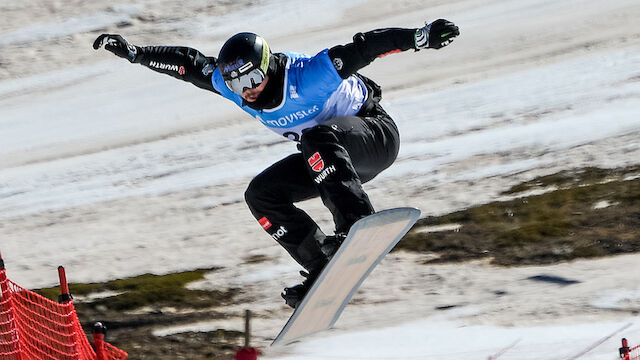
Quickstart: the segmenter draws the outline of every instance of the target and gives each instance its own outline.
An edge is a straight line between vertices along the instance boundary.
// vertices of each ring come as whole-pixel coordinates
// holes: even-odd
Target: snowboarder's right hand
[[[135,63],[139,53],[139,48],[136,46],[128,43],[122,36],[115,34],[102,34],[97,37],[93,44],[93,49],[98,50],[104,43],[104,48],[109,51],[120,57],[128,60]]]
[[[431,23],[426,24],[424,27],[417,29],[415,36],[415,45],[417,50],[428,48],[435,49],[439,49],[450,44],[459,34],[460,36],[459,28],[454,23],[444,19],[439,19]]]

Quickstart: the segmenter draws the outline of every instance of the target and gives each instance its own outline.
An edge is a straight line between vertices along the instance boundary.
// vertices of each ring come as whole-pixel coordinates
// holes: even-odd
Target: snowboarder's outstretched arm
[[[459,28],[451,22],[444,19],[439,19],[418,29],[395,28],[380,29],[356,34],[353,38],[353,42],[345,45],[336,46],[330,49],[328,53],[337,71],[342,78],[346,78],[371,63],[375,59],[389,54],[413,49],[417,51],[425,48],[439,49],[451,43],[455,37],[459,35]]]
[[[132,63],[139,63],[155,71],[166,74],[181,80],[189,82],[200,88],[212,91],[218,93],[213,87],[211,79],[211,75],[216,67],[216,58],[205,56],[197,50],[192,48],[179,46],[151,46],[141,47],[128,43],[122,36],[114,34],[102,34],[94,41],[93,48],[97,50],[104,44],[105,49],[120,57],[127,59]]]

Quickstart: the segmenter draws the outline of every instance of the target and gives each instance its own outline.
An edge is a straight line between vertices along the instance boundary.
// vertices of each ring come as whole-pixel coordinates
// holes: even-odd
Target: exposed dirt
[[[210,319],[219,319],[227,317],[224,313],[214,310],[189,311],[185,313],[178,313],[163,311],[159,309],[149,309],[146,313],[134,315],[129,313],[111,310],[104,308],[100,311],[91,310],[79,305],[77,309],[81,322],[85,319],[99,319],[108,328],[107,341],[113,345],[127,352],[130,360],[154,359],[187,359],[191,360],[212,359],[232,359],[243,344],[244,336],[241,332],[221,329],[210,332],[186,332],[164,336],[156,336],[152,334],[153,330],[160,326],[194,323],[203,318]],[[85,333],[91,334],[92,324],[85,322]]]

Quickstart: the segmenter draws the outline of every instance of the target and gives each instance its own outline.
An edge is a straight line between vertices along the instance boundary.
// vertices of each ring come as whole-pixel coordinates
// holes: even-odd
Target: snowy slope
[[[398,162],[366,186],[375,207],[418,206],[427,215],[435,215],[496,199],[500,191],[517,182],[571,167],[594,166],[614,167],[637,163],[640,156],[640,7],[636,0],[580,0],[402,1],[259,1],[248,8],[225,5],[203,7],[203,0],[184,1],[179,10],[161,0],[135,1],[123,6],[80,1],[73,9],[60,5],[46,17],[34,10],[38,0],[0,5],[12,19],[0,28],[0,232],[0,246],[12,279],[30,288],[56,283],[54,268],[63,263],[73,281],[98,281],[150,272],[163,273],[200,267],[224,266],[224,270],[199,286],[245,286],[257,301],[238,305],[271,314],[256,333],[266,344],[289,315],[277,295],[281,287],[296,281],[296,265],[255,223],[243,202],[243,191],[252,177],[273,162],[296,150],[294,144],[278,137],[217,96],[90,48],[91,40],[102,31],[119,32],[136,44],[190,45],[214,56],[224,38],[240,30],[260,31],[274,48],[311,52],[349,41],[354,33],[387,26],[416,26],[442,16],[459,23],[462,34],[451,46],[439,51],[406,52],[378,60],[362,72],[383,84],[384,106],[398,123],[403,141]],[[501,312],[491,306],[494,299],[457,285],[427,298],[411,275],[437,273],[448,268],[419,266],[411,255],[401,254],[381,266],[363,286],[361,305],[348,307],[335,336],[268,356],[305,358],[440,358],[447,354],[483,359],[515,343],[501,358],[570,358],[626,324],[633,324],[623,332],[640,339],[637,319],[616,304],[627,301],[638,311],[638,285],[615,270],[616,259],[601,266],[589,262],[548,268],[564,274],[575,267],[613,273],[622,298],[599,298],[601,292],[611,293],[611,279],[592,278],[578,303],[556,292],[547,300],[560,299],[557,318],[540,316],[540,303],[520,313],[514,305]],[[508,270],[458,263],[442,281],[460,271],[472,286],[497,280]],[[330,216],[317,199],[302,204],[328,232],[332,230]],[[583,358],[614,358],[617,335]],[[510,304],[529,304],[527,294],[539,292],[541,284],[526,283],[526,291],[504,300]],[[433,300],[445,304],[463,302],[464,306],[444,316],[433,310]],[[260,265],[244,264],[243,256],[265,255],[272,259]],[[413,290],[394,289],[393,296],[384,296],[390,284],[405,284]],[[26,59],[32,59],[32,70],[14,71]],[[638,274],[637,257],[631,256],[627,269]],[[402,309],[420,307],[419,320]],[[403,342],[386,342],[391,334],[403,334]],[[500,316],[464,316],[486,312]]]

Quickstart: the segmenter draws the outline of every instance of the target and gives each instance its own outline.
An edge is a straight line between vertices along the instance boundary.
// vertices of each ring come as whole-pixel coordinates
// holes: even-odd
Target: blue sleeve
[[[299,77],[300,81],[298,92],[304,92],[304,89],[313,89],[313,92],[332,92],[336,90],[343,80],[336,70],[328,54],[328,49],[325,49],[314,56],[306,60],[300,70],[301,72]]]

